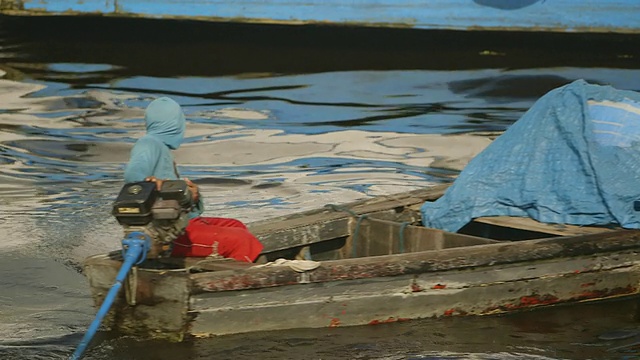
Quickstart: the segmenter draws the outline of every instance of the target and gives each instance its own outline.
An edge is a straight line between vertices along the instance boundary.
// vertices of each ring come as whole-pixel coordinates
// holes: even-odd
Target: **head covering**
[[[145,112],[145,118],[147,134],[158,137],[162,142],[172,149],[178,149],[184,137],[185,127],[185,117],[179,104],[173,100],[167,97],[161,97],[151,102],[148,106]]]

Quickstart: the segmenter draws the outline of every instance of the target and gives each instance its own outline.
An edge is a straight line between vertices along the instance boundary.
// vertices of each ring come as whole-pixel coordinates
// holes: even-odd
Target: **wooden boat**
[[[431,317],[485,315],[565,303],[599,300],[637,294],[640,281],[640,232],[630,230],[541,224],[527,218],[478,218],[456,234],[420,226],[418,208],[424,201],[437,199],[447,187],[436,187],[337,206],[329,206],[319,209],[251,224],[251,229],[264,242],[267,264],[248,264],[226,259],[169,259],[145,262],[131,273],[126,282],[125,289],[105,320],[106,325],[121,332],[145,338],[161,338],[177,341],[190,336],[207,336],[267,330],[368,325]],[[121,264],[119,252],[87,258],[84,269],[96,304],[100,304],[112,283]],[[302,253],[316,262],[317,268],[298,272],[291,266]],[[270,262],[279,257],[292,260],[279,265]]]
[[[70,0],[46,1],[0,0],[0,13],[12,15],[49,15],[82,16],[92,15],[118,17],[165,19],[189,19],[203,21],[301,25],[306,24],[337,25],[471,31],[479,30],[528,31],[624,33],[639,33],[640,8],[636,0],[599,1],[595,0],[556,0],[552,1],[538,0],[380,0],[358,1],[328,0],[271,0],[258,2],[251,0],[204,0],[185,2],[169,0],[144,1],[136,0]]]

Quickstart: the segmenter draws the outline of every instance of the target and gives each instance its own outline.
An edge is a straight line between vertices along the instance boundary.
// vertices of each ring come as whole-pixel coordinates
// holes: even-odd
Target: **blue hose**
[[[96,316],[75,351],[69,359],[72,360],[79,360],[82,356],[87,347],[99,328],[102,321],[107,314],[113,304],[124,281],[127,275],[133,266],[144,261],[150,245],[150,240],[147,235],[137,232],[129,234],[122,242],[123,246],[124,260],[115,280],[115,284],[111,287],[98,311]]]

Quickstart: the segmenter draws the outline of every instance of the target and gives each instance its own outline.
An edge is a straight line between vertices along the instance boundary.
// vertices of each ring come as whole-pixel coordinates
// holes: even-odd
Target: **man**
[[[171,150],[177,150],[183,141],[186,124],[185,117],[179,104],[170,98],[162,97],[151,102],[145,112],[146,134],[137,141],[130,154],[130,160],[125,169],[124,178],[125,182],[154,181],[160,186],[163,180],[175,180],[180,178]],[[193,211],[189,214],[190,220],[185,233],[174,242],[172,256],[181,257],[203,257],[217,254],[225,257],[248,262],[253,262],[263,249],[263,245],[251,234],[243,223],[235,219],[204,217],[200,216],[204,210],[202,199],[197,185],[185,178],[187,184],[197,203]]]

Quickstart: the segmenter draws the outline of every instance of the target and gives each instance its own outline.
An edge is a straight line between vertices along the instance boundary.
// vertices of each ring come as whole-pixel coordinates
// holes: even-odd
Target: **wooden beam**
[[[453,248],[443,250],[339,260],[323,262],[319,268],[304,274],[303,283],[309,283],[386,277],[408,274],[418,274],[441,271],[458,270],[552,259],[634,250],[640,248],[640,231],[628,230],[578,236],[570,238],[561,237],[526,241],[491,244],[480,246]],[[254,267],[246,270],[224,271],[191,275],[193,293],[213,292],[270,287],[297,284],[302,281],[301,275],[286,267]]]
[[[530,218],[501,216],[494,217],[485,217],[473,219],[476,222],[510,228],[525,230],[556,235],[563,236],[570,236],[592,234],[614,231],[620,229],[607,228],[603,227],[583,226],[560,224],[548,224],[539,222]]]
[[[404,193],[373,198],[332,207],[327,206],[323,208],[256,222],[248,225],[250,230],[264,245],[263,254],[298,246],[310,244],[342,237],[349,235],[349,219],[360,215],[381,212],[390,211],[420,204],[424,202],[437,199],[445,192],[449,185],[441,185],[426,189],[421,189]]]

